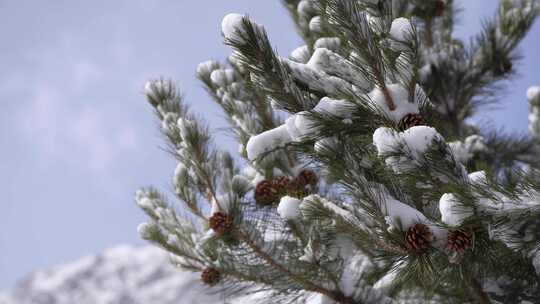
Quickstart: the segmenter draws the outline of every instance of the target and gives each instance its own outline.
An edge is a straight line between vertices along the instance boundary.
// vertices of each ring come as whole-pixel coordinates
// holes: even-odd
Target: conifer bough
[[[467,45],[452,35],[458,11],[452,0],[283,0],[283,4],[290,13],[305,44],[286,56],[278,56],[263,27],[246,15],[229,14],[222,20],[223,41],[233,49],[226,64],[210,61],[200,64],[196,72],[212,99],[222,108],[240,149],[238,157],[214,147],[208,126],[190,112],[173,82],[162,79],[148,81],[144,92],[158,117],[171,154],[179,161],[172,180],[176,203],[172,204],[154,187],[137,191],[136,202],[150,218],[138,227],[141,237],[169,251],[172,263],[181,268],[201,273],[201,280],[215,292],[223,292],[232,303],[470,303],[538,303],[540,289],[540,87],[531,87],[527,93],[530,111],[528,135],[514,136],[469,123],[470,118],[498,100],[503,84],[514,75],[517,47],[537,17],[540,5],[534,0],[502,0],[496,13]]]

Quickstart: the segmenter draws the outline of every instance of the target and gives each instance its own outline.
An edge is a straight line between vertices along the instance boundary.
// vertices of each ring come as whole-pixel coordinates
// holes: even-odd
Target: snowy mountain
[[[47,270],[35,272],[19,283],[11,293],[0,295],[0,304],[150,304],[191,304],[226,303],[217,295],[208,294],[208,288],[200,283],[198,274],[180,271],[169,264],[166,254],[157,248],[150,246],[141,247],[119,246],[106,251],[101,255],[85,257],[73,262],[57,266]]]

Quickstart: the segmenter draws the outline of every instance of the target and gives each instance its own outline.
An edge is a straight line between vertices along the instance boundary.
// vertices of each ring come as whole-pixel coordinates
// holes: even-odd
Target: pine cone
[[[295,180],[302,188],[308,185],[314,186],[318,183],[318,178],[316,174],[311,170],[306,169],[301,171],[298,175]]]
[[[435,0],[435,4],[434,15],[437,17],[441,17],[444,13],[446,6],[445,2],[441,0],[437,0],[436,2]]]
[[[212,286],[216,284],[220,281],[221,275],[221,273],[217,269],[210,267],[205,269],[204,269],[201,274],[201,281],[206,284],[210,286]]]
[[[406,130],[412,127],[417,126],[424,125],[424,121],[422,115],[417,113],[409,113],[402,118],[398,125],[399,130],[402,131]]]
[[[407,247],[411,250],[419,254],[426,252],[429,248],[431,243],[435,239],[429,227],[423,224],[417,223],[409,228],[406,234]]]
[[[209,226],[216,234],[220,236],[223,235],[232,229],[233,223],[232,219],[228,215],[221,212],[216,212],[210,217],[209,222]]]
[[[447,245],[446,245],[448,250],[456,252],[461,255],[469,248],[472,246],[472,235],[462,230],[455,230],[457,231],[452,231],[448,233],[447,241]]]
[[[291,179],[290,178],[285,176],[283,176],[276,178],[273,182],[273,183],[279,194],[286,194],[289,188],[291,183]]]
[[[257,204],[264,205],[270,205],[276,202],[279,198],[279,191],[276,185],[273,181],[263,180],[256,185],[255,192],[255,200]]]

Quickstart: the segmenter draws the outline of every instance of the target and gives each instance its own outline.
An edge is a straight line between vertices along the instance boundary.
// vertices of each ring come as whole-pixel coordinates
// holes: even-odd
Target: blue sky
[[[212,103],[194,76],[197,64],[208,59],[223,59],[231,52],[222,43],[219,26],[222,17],[229,12],[248,13],[260,23],[265,25],[274,44],[280,53],[287,54],[301,44],[286,13],[279,1],[230,0],[226,1],[204,0],[193,1],[185,0],[52,1],[4,0],[0,2],[0,38],[0,106],[0,186],[0,289],[8,288],[24,275],[32,270],[97,252],[119,243],[140,243],[135,228],[144,218],[133,202],[133,193],[139,186],[154,185],[168,191],[175,164],[160,148],[162,142],[150,109],[145,102],[141,90],[146,79],[162,76],[177,80],[195,111],[204,115],[215,130],[224,126],[222,114]],[[528,86],[540,83],[540,60],[535,52],[539,45],[540,25],[536,24],[522,48],[525,58],[519,68],[522,78],[511,83],[501,109],[482,116],[515,131],[526,131],[527,109],[524,92]],[[457,34],[466,38],[479,28],[480,20],[495,12],[496,0],[467,1],[461,0],[466,10]],[[229,135],[216,130],[217,144],[236,150]]]

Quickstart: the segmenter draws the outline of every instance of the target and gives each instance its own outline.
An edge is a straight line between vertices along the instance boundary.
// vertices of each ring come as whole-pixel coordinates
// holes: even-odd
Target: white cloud
[[[14,80],[8,85],[0,86],[0,98],[17,102],[14,126],[23,134],[23,141],[40,163],[48,165],[61,162],[101,175],[114,169],[114,165],[127,154],[133,151],[137,145],[137,133],[125,99],[138,93],[130,94],[130,80],[133,76],[124,70],[132,58],[132,48],[112,34],[100,48],[91,48],[87,38],[73,30],[62,30],[56,34],[54,38],[32,48],[23,51],[21,62],[11,66],[4,78]]]
[[[68,96],[62,95],[62,89],[49,85],[43,85],[36,89],[29,105],[21,111],[18,120],[26,139],[42,160],[53,162],[61,161],[71,163],[94,172],[102,172],[108,170],[114,162],[123,155],[136,147],[137,140],[136,133],[125,118],[115,117],[115,113],[107,112],[107,107],[93,106],[92,103],[82,104],[75,102]],[[77,83],[81,81],[76,76],[72,82]]]

